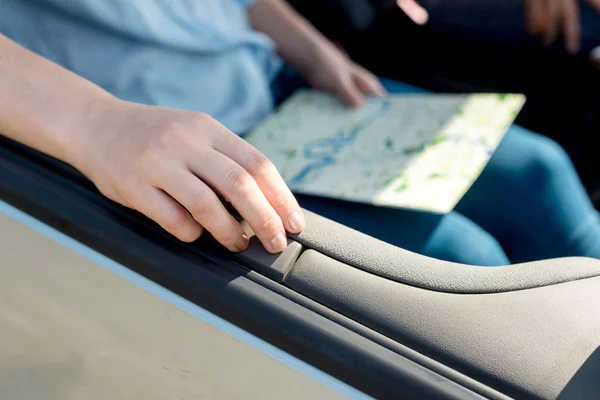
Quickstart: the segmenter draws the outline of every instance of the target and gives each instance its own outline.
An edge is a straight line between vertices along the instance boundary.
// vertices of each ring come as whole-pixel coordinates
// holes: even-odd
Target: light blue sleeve
[[[256,2],[256,0],[235,0],[237,1],[241,4],[246,8],[248,8]]]
[[[85,22],[90,22],[124,35],[154,42],[159,42],[165,45],[180,48],[188,48],[196,50],[201,47],[208,49],[218,48],[224,45],[216,39],[212,38],[210,30],[216,27],[230,29],[228,20],[233,19],[236,11],[244,14],[245,10],[242,4],[250,4],[255,0],[154,0],[150,1],[142,0],[36,0],[47,7],[55,9],[61,14],[70,15]],[[229,10],[230,14],[226,19],[222,10]],[[226,8],[224,3],[235,6],[230,9]],[[17,0],[27,2],[32,0]]]
[[[100,1],[94,0],[39,0],[36,2],[54,9],[62,13],[87,20],[92,20],[96,22],[116,24],[120,24],[139,13],[142,8],[153,8],[154,1],[142,2],[145,6],[141,7],[136,2],[115,0],[104,0]]]
[[[142,32],[146,32],[150,34],[156,34],[158,29],[165,28],[165,22],[171,22],[170,17],[175,13],[187,11],[175,9],[185,7],[190,3],[198,0],[185,0],[174,2],[163,0],[146,1],[142,0],[37,0],[37,2],[54,9],[64,14],[70,15],[82,20],[96,23],[122,33],[138,35]]]

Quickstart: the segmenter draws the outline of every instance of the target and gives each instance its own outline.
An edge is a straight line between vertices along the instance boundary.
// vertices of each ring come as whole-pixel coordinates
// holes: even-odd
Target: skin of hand
[[[268,251],[274,253],[282,251],[287,245],[285,230],[296,233],[304,229],[304,218],[297,202],[272,163],[256,149],[208,115],[166,108],[141,105],[116,100],[107,106],[87,132],[83,146],[76,153],[81,155],[74,164],[95,183],[101,192],[110,199],[143,213],[182,241],[191,242],[199,237],[203,228],[208,230],[218,241],[232,251],[242,251],[248,246],[248,239],[240,224],[226,209],[216,193],[220,195],[233,206],[250,226]]]
[[[118,100],[92,83],[29,51],[0,35],[0,132],[4,135],[74,166],[92,180],[103,194],[113,200],[143,213],[182,241],[190,242],[198,238],[204,229],[208,230],[218,241],[232,251],[239,251],[248,247],[248,238],[241,226],[226,210],[216,193],[228,200],[250,226],[267,250],[273,253],[281,252],[286,246],[285,230],[296,234],[304,228],[305,222],[301,209],[272,163],[256,149],[206,114],[142,105]]]
[[[321,90],[337,95],[344,104],[350,107],[357,107],[363,104],[365,96],[383,96],[386,92],[378,78],[369,71],[354,62],[336,47],[332,45],[322,47],[311,68],[304,70],[303,74],[312,87]]]
[[[359,106],[364,100],[365,95],[381,95],[385,92],[379,81],[373,74],[353,62],[341,51],[284,1],[280,0],[256,0],[249,10],[250,21],[255,29],[266,34],[275,42],[278,52],[287,62],[298,70],[308,81],[312,87],[333,93],[339,96],[344,103],[350,106]]]
[[[557,35],[563,35],[565,42],[566,50],[573,55],[580,51],[581,42],[581,23],[579,6],[577,0],[525,0],[525,18],[527,29],[531,35],[541,37],[545,45],[549,46],[556,40]],[[586,1],[600,13],[600,0],[586,0]]]

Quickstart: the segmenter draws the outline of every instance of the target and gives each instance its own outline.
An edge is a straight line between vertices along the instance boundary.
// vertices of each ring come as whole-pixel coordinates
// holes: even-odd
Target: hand
[[[563,35],[567,51],[574,54],[580,50],[581,30],[580,12],[577,0],[525,0],[526,23],[528,31],[533,35],[541,37],[545,45],[550,46],[559,34]],[[600,0],[587,0],[589,4],[595,8],[600,12]]]
[[[72,163],[92,180],[103,194],[113,200],[143,213],[182,241],[191,242],[198,238],[205,228],[222,244],[232,251],[243,251],[248,245],[248,238],[241,226],[224,207],[216,193],[220,194],[230,202],[251,227],[266,249],[273,253],[282,251],[286,246],[285,229],[296,234],[303,229],[305,222],[298,204],[271,162],[257,150],[208,115],[166,108],[148,106],[114,100],[97,114],[90,129],[79,143]]]
[[[362,105],[365,96],[380,96],[385,94],[385,90],[377,77],[367,70],[359,65],[353,62],[341,51],[332,44],[327,43],[322,48],[307,71],[302,71],[309,84],[314,88],[322,90],[338,95],[341,101],[348,106],[355,107]]]

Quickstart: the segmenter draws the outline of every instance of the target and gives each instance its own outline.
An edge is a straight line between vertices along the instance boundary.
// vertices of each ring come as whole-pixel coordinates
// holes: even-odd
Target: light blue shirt
[[[136,102],[173,107],[208,113],[237,133],[244,133],[271,112],[273,104],[269,85],[279,70],[282,62],[275,55],[273,42],[266,36],[252,30],[247,17],[247,8],[254,0],[0,0],[0,32],[39,54],[56,62],[99,85],[120,98]]]

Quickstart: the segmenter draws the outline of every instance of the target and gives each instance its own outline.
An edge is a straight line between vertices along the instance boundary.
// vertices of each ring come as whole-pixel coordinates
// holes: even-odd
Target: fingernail
[[[241,240],[235,245],[237,251],[243,251],[247,249],[249,244],[249,237],[244,231],[241,236]]]
[[[429,17],[428,13],[424,10],[419,10],[414,12],[414,22],[419,25],[425,25],[428,21]]]
[[[270,242],[271,252],[276,253],[282,252],[287,246],[287,241],[284,235],[280,231]]]
[[[290,227],[291,227],[294,232],[294,233],[299,232],[303,229],[304,229],[305,224],[305,220],[303,216],[301,215],[299,211],[294,211],[290,217],[289,222]]]

